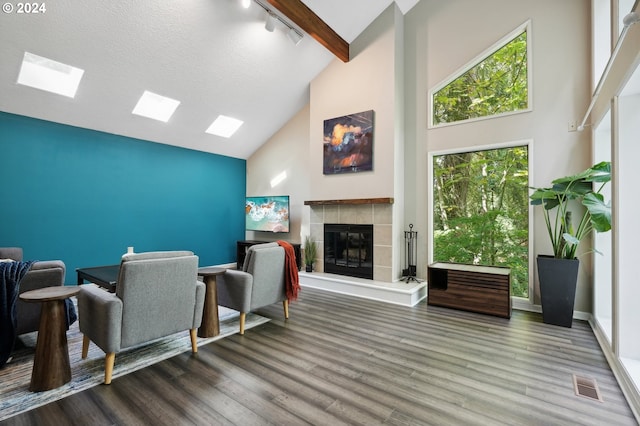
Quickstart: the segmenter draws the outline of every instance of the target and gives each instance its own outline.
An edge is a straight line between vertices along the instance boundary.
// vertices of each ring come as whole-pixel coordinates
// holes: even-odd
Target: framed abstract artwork
[[[330,119],[324,120],[323,143],[323,174],[327,175],[368,171],[373,170],[373,142],[374,120],[374,111],[370,110]]]

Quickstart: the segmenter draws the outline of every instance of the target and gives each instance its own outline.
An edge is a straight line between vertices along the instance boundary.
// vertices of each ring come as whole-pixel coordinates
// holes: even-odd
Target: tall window
[[[472,61],[462,72],[437,87],[432,93],[432,113],[431,122],[433,126],[525,110],[529,110],[529,91],[528,84],[529,80],[527,46],[528,25],[524,25],[505,39],[491,48],[477,59]]]
[[[529,203],[528,196],[528,146],[512,147],[433,156],[433,209],[434,261],[497,266],[511,267],[512,295],[527,298],[529,293],[528,272],[528,222]]]

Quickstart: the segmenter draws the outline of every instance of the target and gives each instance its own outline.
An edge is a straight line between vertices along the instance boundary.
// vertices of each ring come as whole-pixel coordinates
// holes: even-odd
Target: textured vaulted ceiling
[[[151,1],[58,0],[46,3],[46,13],[40,14],[0,13],[0,110],[56,122],[208,152],[246,159],[308,102],[309,82],[331,62],[338,59],[308,35],[296,47],[286,36],[284,26],[278,25],[272,34],[264,30],[265,11],[255,3],[247,10],[240,8],[240,0],[181,0]],[[77,93],[73,99],[16,84],[22,58],[25,51],[84,69],[85,73]],[[353,41],[394,0],[304,0],[302,1],[347,42]],[[130,114],[144,90],[182,101],[168,124]],[[229,139],[206,134],[205,130],[220,113],[245,121],[238,132]],[[401,12],[407,12],[418,0],[396,0]]]

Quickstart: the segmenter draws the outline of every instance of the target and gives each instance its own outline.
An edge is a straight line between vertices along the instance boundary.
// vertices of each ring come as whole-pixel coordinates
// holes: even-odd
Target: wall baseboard
[[[513,297],[512,300],[512,308],[518,310],[538,313],[542,313],[542,309],[540,305],[535,305],[531,303],[525,299]],[[590,321],[592,317],[591,313],[587,312],[579,311],[574,310],[573,319],[581,320],[586,321]]]

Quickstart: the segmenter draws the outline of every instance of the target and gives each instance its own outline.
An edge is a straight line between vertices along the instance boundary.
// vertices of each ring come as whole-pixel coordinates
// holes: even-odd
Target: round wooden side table
[[[203,277],[206,288],[202,321],[200,328],[198,330],[198,336],[203,338],[216,336],[220,334],[217,293],[216,277],[224,273],[227,269],[216,267],[204,267],[198,269],[198,275]]]
[[[65,299],[78,294],[80,290],[78,286],[54,286],[28,291],[19,295],[20,299],[26,302],[42,303],[33,368],[29,390],[33,392],[45,391],[59,387],[71,380],[71,373],[66,332],[67,328],[66,321]]]

